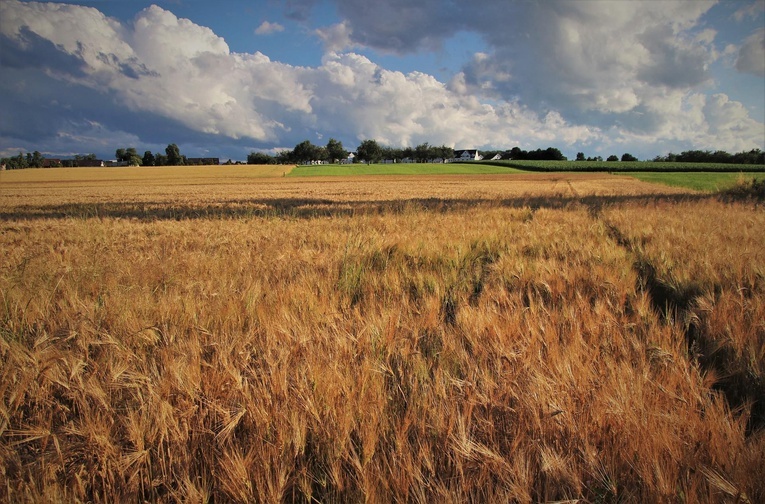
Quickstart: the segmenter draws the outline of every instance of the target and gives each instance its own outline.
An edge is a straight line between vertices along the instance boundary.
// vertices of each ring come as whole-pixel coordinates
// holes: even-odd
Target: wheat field
[[[324,180],[242,177],[232,180],[217,172],[193,180],[58,180],[0,179],[0,501],[26,502],[765,502],[764,365],[765,351],[765,212],[753,202],[733,202],[608,175],[403,177]]]

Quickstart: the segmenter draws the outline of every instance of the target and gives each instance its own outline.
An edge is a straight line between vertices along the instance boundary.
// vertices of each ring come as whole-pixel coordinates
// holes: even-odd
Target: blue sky
[[[90,153],[109,159],[120,146],[161,152],[168,143],[177,143],[185,155],[243,159],[253,150],[273,152],[307,139],[321,146],[334,137],[351,150],[367,137],[392,146],[413,146],[425,142],[463,148],[559,148],[572,159],[579,150],[589,156],[631,153],[643,159],[689,149],[740,151],[765,147],[765,1],[674,1],[550,0],[543,2],[496,0],[331,0],[199,1],[95,0],[63,3],[2,0],[0,4],[0,157],[37,149],[50,158]]]

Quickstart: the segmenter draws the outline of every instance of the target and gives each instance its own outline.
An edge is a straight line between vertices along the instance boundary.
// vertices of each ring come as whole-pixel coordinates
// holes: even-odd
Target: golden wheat
[[[268,197],[283,193],[302,202],[273,213],[230,212],[231,202],[222,198],[216,212],[146,213],[146,218],[124,219],[116,206],[107,215],[47,216],[11,203],[25,194],[5,194],[0,233],[0,360],[0,468],[6,483],[0,489],[0,499],[8,501],[371,501],[622,501],[762,501],[765,491],[759,473],[765,454],[765,439],[750,423],[751,401],[736,405],[714,387],[718,379],[688,347],[687,320],[661,314],[636,262],[650,261],[658,277],[685,283],[686,273],[660,264],[710,264],[698,281],[703,293],[688,310],[703,310],[708,284],[728,292],[746,285],[744,318],[735,316],[737,298],[720,297],[698,326],[723,327],[732,320],[743,353],[761,335],[763,246],[759,234],[761,210],[711,201],[641,205],[622,202],[597,210],[566,197],[547,205],[522,203],[539,195],[554,197],[549,185],[514,202],[501,199],[515,191],[506,179],[450,180],[413,179],[405,194],[443,195],[443,200],[396,201],[400,181],[270,183]],[[317,203],[308,190],[338,192]],[[489,197],[477,198],[486,185],[497,185]],[[197,204],[179,190],[186,209]],[[746,362],[763,359],[748,349]],[[71,204],[85,205],[95,192]],[[38,209],[55,202],[39,198]],[[386,203],[367,209],[369,199]]]

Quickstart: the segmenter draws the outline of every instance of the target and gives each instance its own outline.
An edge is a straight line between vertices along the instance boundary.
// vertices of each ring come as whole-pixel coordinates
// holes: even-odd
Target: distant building
[[[468,149],[464,150],[454,150],[454,161],[477,161],[482,159],[478,151],[474,149]]]
[[[128,162],[126,161],[108,160],[110,161],[104,161],[104,166],[107,167],[125,167],[129,166]]]
[[[61,167],[62,163],[61,159],[53,158],[45,158],[42,163],[42,167],[44,168],[57,167]]]

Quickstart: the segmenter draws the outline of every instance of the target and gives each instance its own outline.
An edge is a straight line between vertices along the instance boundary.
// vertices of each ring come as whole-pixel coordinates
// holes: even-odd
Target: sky
[[[425,142],[462,149],[558,148],[572,160],[578,151],[590,156],[630,153],[641,159],[692,149],[739,151],[765,148],[765,0],[718,1],[612,0],[249,0],[94,0],[63,3],[0,0],[0,158],[37,150],[49,158],[91,153],[112,160],[117,147],[160,152],[174,142],[185,156],[243,160],[254,150],[272,154],[306,140],[322,146],[332,137],[352,151],[365,138],[394,147],[415,146]]]

